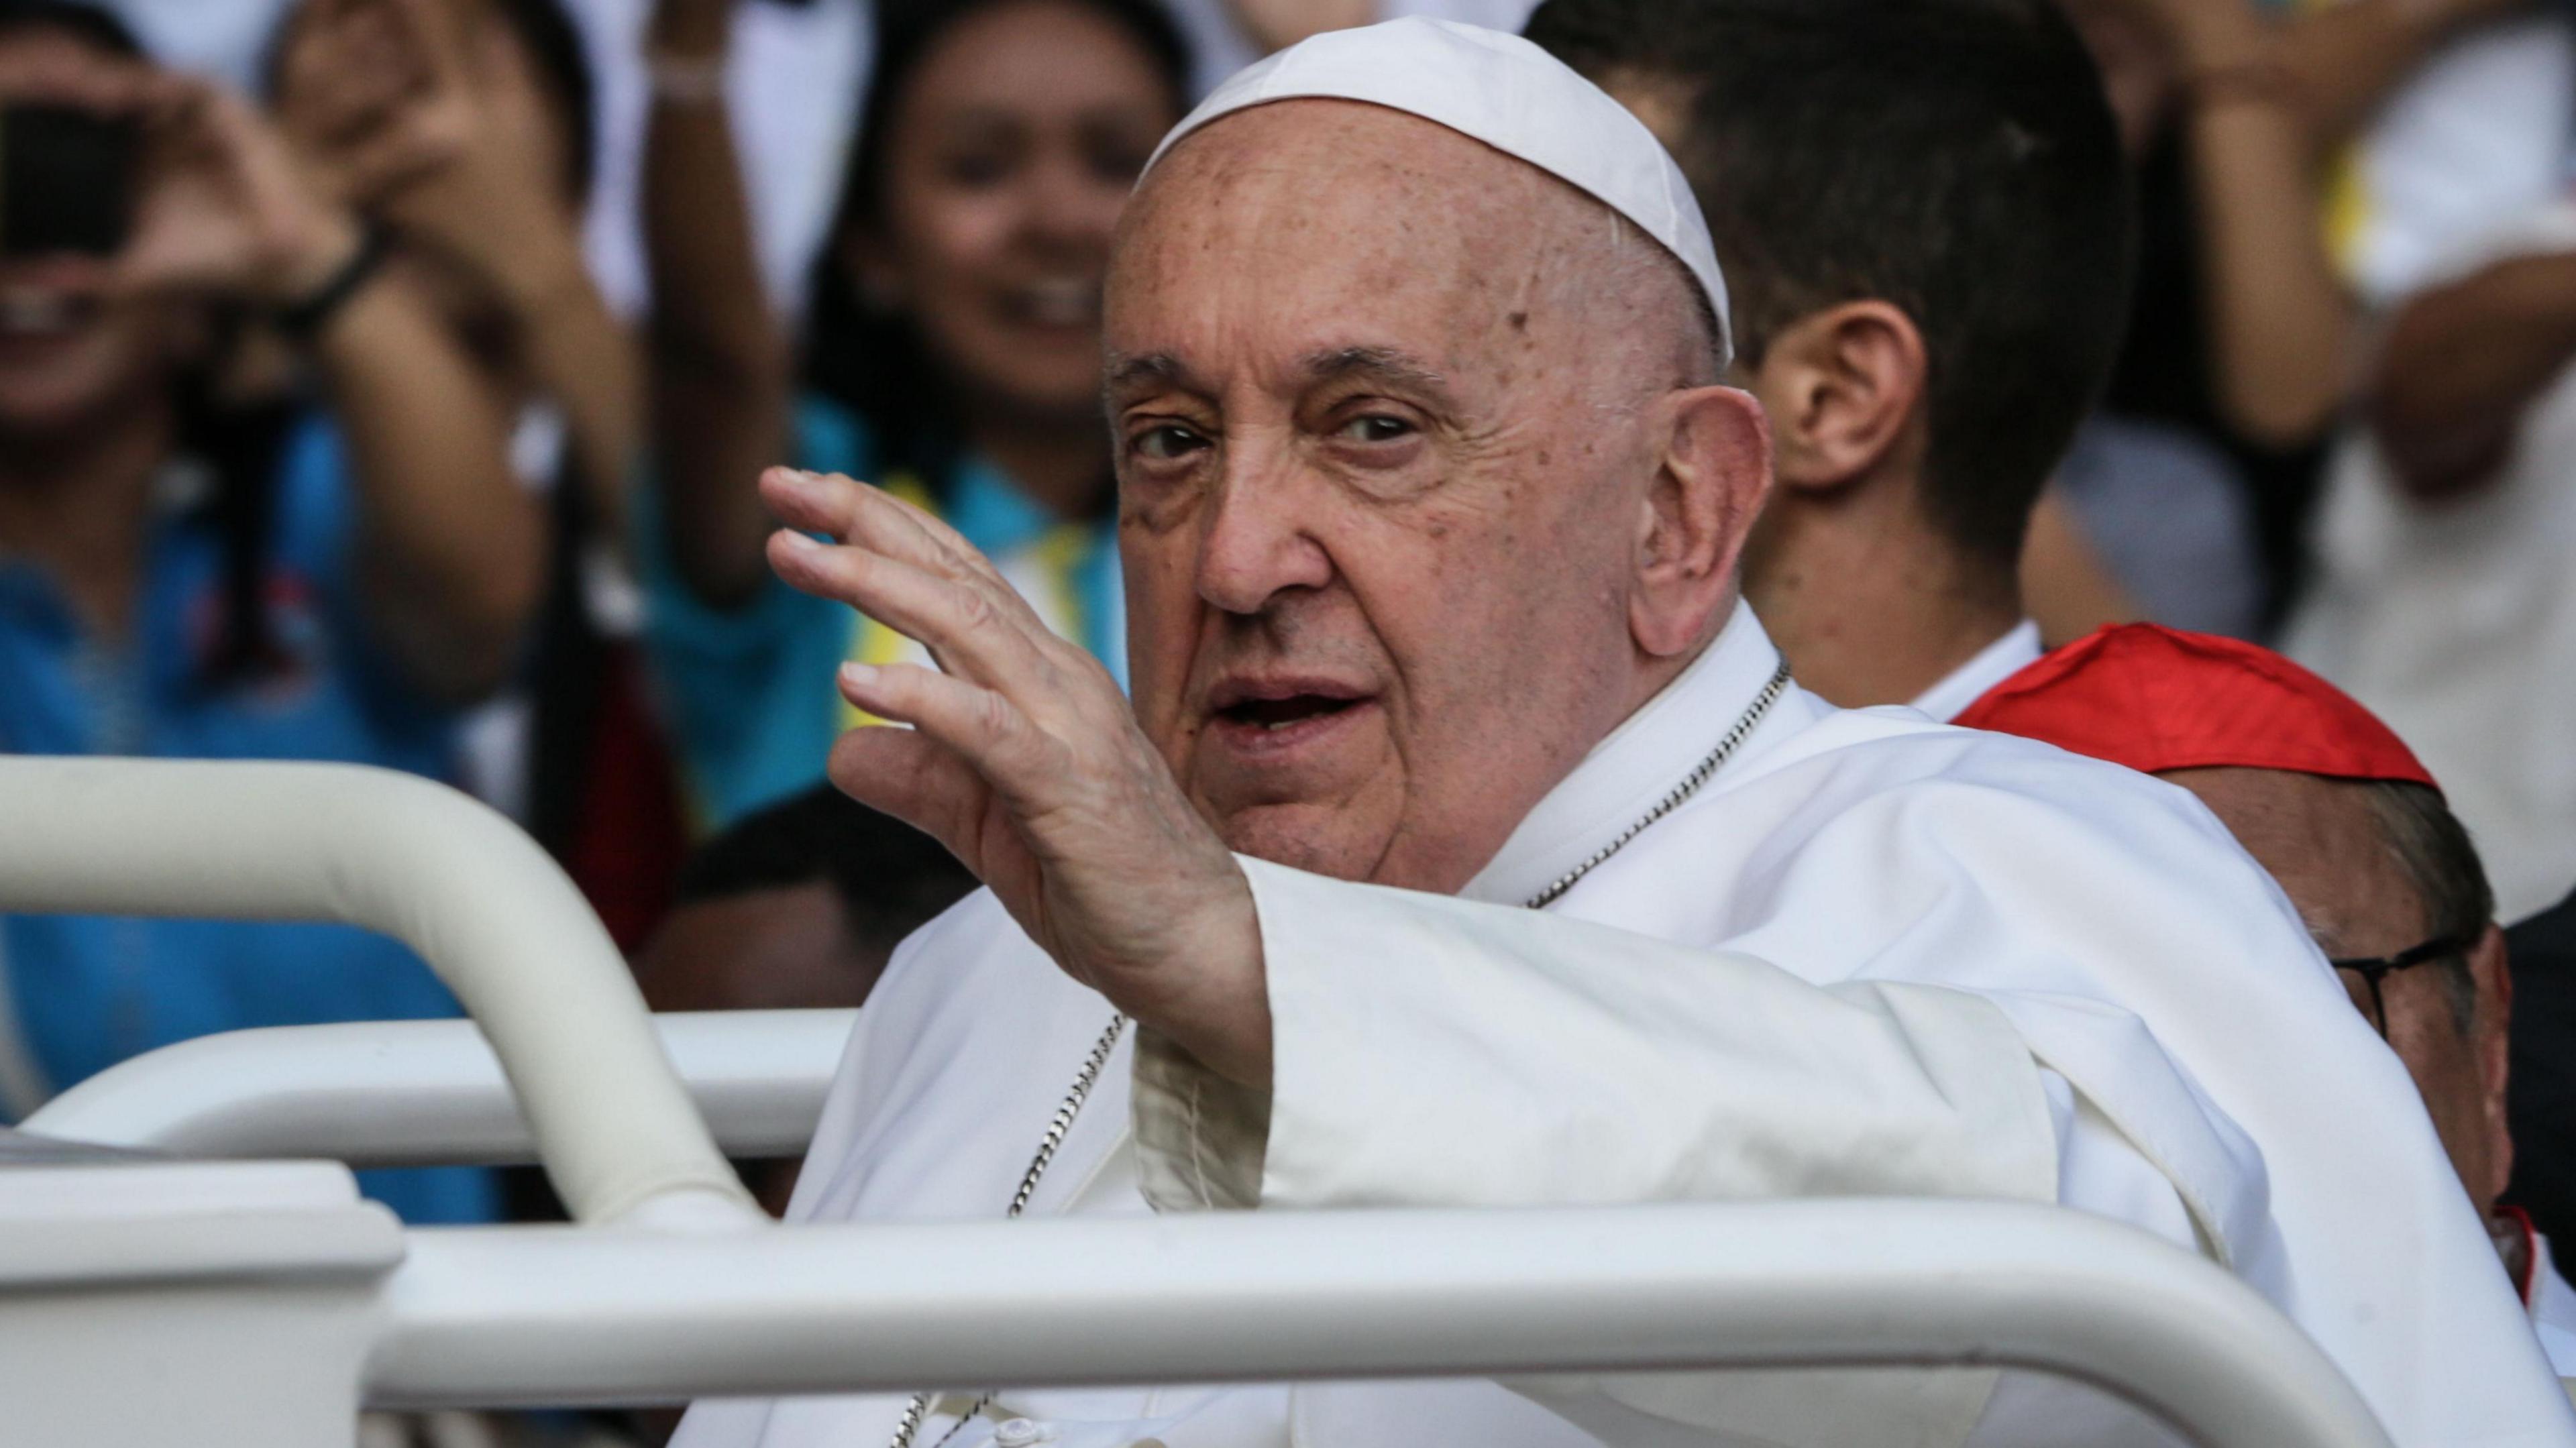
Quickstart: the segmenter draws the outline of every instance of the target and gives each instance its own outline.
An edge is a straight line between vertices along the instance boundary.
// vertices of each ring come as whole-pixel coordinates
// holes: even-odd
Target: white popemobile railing
[[[356,1407],[669,1402],[697,1396],[910,1389],[924,1383],[1090,1384],[1813,1365],[1995,1364],[2063,1373],[2131,1399],[2213,1448],[2385,1448],[2387,1440],[2330,1361],[2252,1291],[2210,1264],[2110,1222],[2038,1206],[1938,1201],[1799,1201],[1555,1211],[1265,1214],[940,1225],[771,1226],[749,1209],[692,1102],[738,1155],[791,1150],[810,1129],[848,1027],[846,1012],[664,1018],[657,1038],[614,950],[560,872],[504,820],[452,792],[393,774],[338,767],[0,759],[0,910],[315,919],[369,925],[415,945],[478,1021],[248,1032],[153,1053],[69,1092],[27,1124],[45,1136],[231,1158],[329,1157],[361,1163],[543,1159],[582,1226],[397,1231],[381,1208],[310,1201],[310,1168],[264,1163],[298,1210],[138,1210],[131,1183],[168,1171],[180,1197],[239,1162],[133,1166],[112,1220],[70,1211],[76,1190],[42,1190],[45,1165],[0,1166],[0,1384],[19,1443],[345,1444]]]

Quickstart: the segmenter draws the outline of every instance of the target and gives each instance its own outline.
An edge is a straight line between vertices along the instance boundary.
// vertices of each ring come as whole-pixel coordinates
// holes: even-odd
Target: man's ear
[[[2493,1180],[2485,1185],[2489,1201],[2502,1192],[2510,1177],[2514,1156],[2508,1114],[2509,1049],[2512,990],[2508,948],[2502,930],[2491,923],[2467,958],[2474,990],[2475,1008],[2471,1025],[2473,1057],[2482,1099],[2481,1125],[2488,1138],[2490,1170]]]
[[[1728,385],[1669,392],[1652,405],[1647,436],[1658,467],[1640,512],[1635,579],[1629,602],[1631,636],[1639,648],[1654,657],[1674,657],[1700,644],[1734,595],[1737,566],[1746,537],[1770,487],[1770,431],[1761,407],[1750,394]]]
[[[1927,353],[1918,327],[1902,309],[1883,300],[1866,299],[1833,305],[1798,319],[1770,340],[1751,382],[1774,427],[1777,472],[1782,486],[1802,490],[1830,490],[1871,473],[1900,448],[1921,446],[1914,421],[1927,383]]]

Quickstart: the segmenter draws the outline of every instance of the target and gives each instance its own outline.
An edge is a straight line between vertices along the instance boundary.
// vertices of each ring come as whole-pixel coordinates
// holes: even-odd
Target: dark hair
[[[873,72],[845,172],[829,244],[815,263],[805,365],[811,384],[868,419],[886,463],[910,469],[934,487],[951,459],[958,426],[953,403],[907,317],[871,308],[857,293],[838,243],[855,229],[879,222],[884,204],[890,123],[917,70],[945,35],[962,22],[996,6],[1025,0],[879,0]],[[1175,116],[1187,108],[1190,57],[1186,44],[1159,0],[1062,0],[1109,21],[1142,50],[1169,91]]]
[[[131,59],[146,58],[146,53],[134,31],[115,13],[77,0],[0,0],[0,36],[38,30],[56,30],[104,52]]]
[[[2371,781],[2367,796],[2384,842],[2406,874],[2423,907],[2422,938],[2480,939],[2494,918],[2495,903],[2491,885],[2468,832],[2435,789],[2410,781]],[[2476,1012],[2475,984],[2464,957],[2453,957],[2440,964],[2456,1027],[2464,1034],[2473,1029]]]
[[[1903,308],[1923,335],[1928,356],[1925,509],[1958,549],[1987,565],[2012,566],[2040,491],[2106,379],[2125,323],[2134,247],[2129,178],[2097,71],[2080,39],[2051,0],[1548,0],[1528,22],[1528,37],[1600,84],[1664,84],[1687,104],[1688,129],[1677,154],[1707,217],[1729,284],[1739,354],[1753,365],[1788,323],[1837,302],[1877,297]]]
[[[902,821],[861,805],[823,784],[748,815],[699,849],[684,867],[675,890],[675,904],[711,901],[756,891],[828,883],[839,900],[849,938],[855,946],[889,948],[976,888],[976,879],[937,842]]]

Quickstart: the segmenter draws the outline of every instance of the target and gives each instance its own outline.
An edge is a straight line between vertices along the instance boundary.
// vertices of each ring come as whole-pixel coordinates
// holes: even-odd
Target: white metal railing
[[[71,1088],[28,1117],[24,1129],[71,1140],[216,1157],[322,1156],[363,1167],[451,1164],[517,1164],[538,1160],[537,1145],[490,1044],[470,1020],[385,1022],[248,1030],[200,1038],[135,1057]],[[838,1010],[657,1014],[651,1020],[698,1114],[724,1153],[735,1158],[797,1156],[809,1142],[856,1013]]]
[[[0,910],[332,920],[369,926],[412,943],[459,993],[495,1047],[478,1055],[455,1025],[261,1031],[170,1049],[65,1097],[40,1124],[59,1133],[210,1151],[344,1154],[378,1162],[512,1156],[532,1144],[589,1227],[415,1230],[362,1318],[367,1400],[393,1406],[672,1401],[689,1397],[910,1389],[928,1383],[1080,1384],[1647,1371],[1732,1366],[1988,1365],[2061,1373],[2133,1400],[2212,1448],[2386,1448],[2387,1440],[2330,1360],[2254,1292],[2209,1263],[2121,1225],[2043,1206],[1945,1201],[1797,1201],[1518,1212],[1311,1213],[939,1224],[758,1226],[688,1102],[612,947],[554,865],[500,818],[439,787],[378,771],[334,767],[0,759]],[[665,1023],[664,1035],[740,1150],[794,1141],[830,1072],[817,1018],[783,1012],[767,1020]],[[795,1041],[766,1074],[744,1064],[762,1040]],[[529,1126],[506,1121],[494,1072],[505,1068]],[[720,1213],[651,1210],[679,1199],[724,1205]],[[152,1105],[163,1089],[210,1093],[205,1101]],[[668,1232],[712,1219],[742,1230]]]
[[[697,1119],[659,1046],[625,963],[579,894],[547,855],[503,817],[453,789],[395,771],[336,765],[0,757],[0,912],[222,917],[326,921],[364,926],[409,943],[459,997],[491,1042],[515,1089],[561,1198],[580,1220],[615,1220],[657,1199],[756,1210]]]
[[[501,1229],[417,1233],[385,1296],[390,1321],[372,1356],[369,1397],[393,1405],[608,1402],[1000,1383],[1031,1386],[1643,1371],[1731,1366],[1983,1365],[2033,1368],[2087,1381],[2151,1410],[2209,1448],[2385,1448],[2387,1440],[2331,1362],[2252,1290],[2211,1264],[2125,1226],[2049,1207],[2004,1203],[1831,1200],[1551,1211],[1233,1214],[970,1223],[801,1226],[751,1234],[675,1237],[624,1230]]]

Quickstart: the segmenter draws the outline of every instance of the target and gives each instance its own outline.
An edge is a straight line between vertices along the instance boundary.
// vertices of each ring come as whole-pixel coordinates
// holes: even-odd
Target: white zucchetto
[[[1649,129],[1621,104],[1543,49],[1515,35],[1437,19],[1412,17],[1317,35],[1244,69],[1216,89],[1163,139],[1145,171],[1189,134],[1235,111],[1288,99],[1340,99],[1378,105],[1435,122],[1545,171],[1605,203],[1680,260],[1700,285],[1720,326],[1719,364],[1729,361],[1731,328],[1725,282],[1698,203],[1678,165]]]

